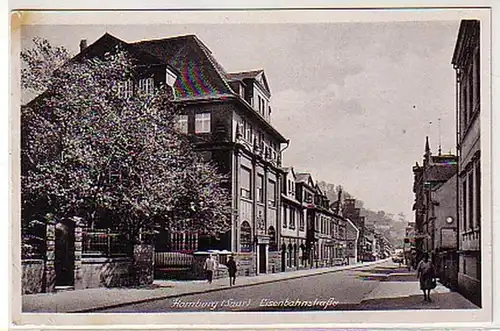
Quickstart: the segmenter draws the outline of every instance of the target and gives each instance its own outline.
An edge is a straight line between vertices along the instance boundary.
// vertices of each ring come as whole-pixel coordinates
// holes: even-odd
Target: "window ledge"
[[[251,198],[247,198],[240,195],[240,199],[245,201],[253,203],[253,200]]]

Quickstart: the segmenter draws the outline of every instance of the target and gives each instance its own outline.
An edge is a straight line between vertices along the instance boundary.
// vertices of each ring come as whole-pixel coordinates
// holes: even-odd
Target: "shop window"
[[[277,251],[278,249],[278,245],[276,239],[276,232],[274,228],[274,227],[270,226],[268,230],[268,234],[270,237],[270,242],[269,247],[270,251]]]
[[[241,226],[240,231],[240,241],[241,251],[244,252],[251,252],[252,250],[252,245],[251,228],[248,222],[244,221]]]

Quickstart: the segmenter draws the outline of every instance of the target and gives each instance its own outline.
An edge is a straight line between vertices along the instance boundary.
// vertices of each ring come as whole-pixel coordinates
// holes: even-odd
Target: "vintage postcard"
[[[435,325],[483,325],[492,319],[491,110],[491,8],[369,9],[142,11],[19,11],[11,13],[12,41],[12,135],[13,193],[12,244],[13,320],[16,325],[144,325],[172,327],[291,327],[345,325],[359,328],[397,324],[402,328],[424,323]]]

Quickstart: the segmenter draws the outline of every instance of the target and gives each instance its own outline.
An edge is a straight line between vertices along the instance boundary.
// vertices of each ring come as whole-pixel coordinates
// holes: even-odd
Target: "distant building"
[[[360,208],[356,208],[356,199],[351,198],[349,199],[344,199],[342,211],[345,218],[347,218],[353,222],[357,229],[360,231],[357,250],[358,256],[360,260],[364,253],[365,245],[365,236],[364,232],[365,226],[365,218],[362,216],[360,216]]]
[[[459,252],[458,288],[468,298],[481,307],[481,171],[480,124],[480,74],[481,70],[480,59],[480,20],[462,20],[459,30],[452,61],[456,74],[457,106],[457,116],[458,176],[458,223]]]
[[[431,222],[433,230],[431,234],[432,240],[432,252],[437,273],[442,283],[454,288],[457,286],[458,265],[457,246],[457,211],[456,207],[457,199],[457,176],[455,173],[448,181],[439,184],[432,188],[430,193],[431,205],[430,216],[429,221]]]
[[[438,155],[432,155],[429,143],[428,137],[426,137],[425,148],[423,159],[423,165],[419,167],[418,163],[413,167],[414,179],[413,190],[415,194],[415,202],[413,208],[415,211],[415,232],[413,236],[417,253],[417,262],[422,259],[423,252],[431,253],[433,258],[435,239],[436,234],[435,230],[439,230],[436,226],[435,208],[433,198],[436,194],[435,190],[440,185],[447,182],[456,174],[457,168],[457,156],[448,154],[444,156],[439,149]],[[443,194],[453,194],[448,191]]]
[[[348,219],[344,219],[346,220],[346,246],[345,255],[348,260],[348,264],[354,264],[358,262],[358,241],[360,237],[360,231],[352,221]]]
[[[316,193],[314,181],[310,173],[296,173],[296,191],[295,196],[300,201],[304,208],[303,211],[303,216],[305,220],[306,232],[306,240],[305,251],[302,256],[304,265],[313,266],[315,256],[317,256],[317,243],[318,239],[315,233],[316,230],[314,197]]]
[[[297,177],[293,167],[282,168],[281,207],[282,211],[280,232],[281,252],[281,271],[299,268],[305,266],[306,246],[305,206],[299,199],[296,187]]]

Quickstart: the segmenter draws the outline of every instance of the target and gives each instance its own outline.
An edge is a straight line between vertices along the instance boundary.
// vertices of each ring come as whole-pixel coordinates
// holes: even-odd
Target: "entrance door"
[[[259,249],[259,273],[267,273],[267,260],[266,249],[266,245],[258,245]]]
[[[286,268],[286,248],[285,244],[282,245],[281,256],[281,271],[284,272],[285,272]]]
[[[74,286],[74,227],[72,220],[67,223],[63,223],[61,222],[56,224],[55,235],[55,260],[56,282],[56,286]]]

